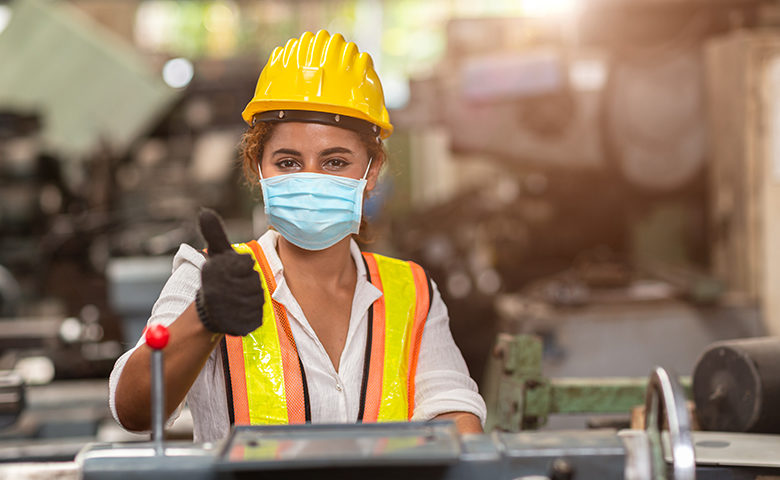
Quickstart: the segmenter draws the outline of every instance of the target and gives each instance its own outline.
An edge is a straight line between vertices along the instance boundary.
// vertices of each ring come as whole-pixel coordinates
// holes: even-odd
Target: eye
[[[276,167],[281,170],[289,170],[298,168],[300,166],[300,162],[296,159],[288,157],[286,157],[276,161],[275,164]]]
[[[350,162],[340,157],[333,157],[325,160],[323,163],[324,168],[331,170],[336,170],[345,168],[350,165]]]

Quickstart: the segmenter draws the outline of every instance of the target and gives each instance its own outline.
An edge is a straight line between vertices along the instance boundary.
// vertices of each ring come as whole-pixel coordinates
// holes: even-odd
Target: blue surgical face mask
[[[366,176],[371,165],[370,161],[362,179],[356,179],[333,175],[306,172],[285,174],[267,178],[263,177],[259,167],[265,212],[269,223],[286,239],[295,245],[307,250],[322,250],[331,246],[351,234],[358,233],[361,221],[363,196],[367,181]]]

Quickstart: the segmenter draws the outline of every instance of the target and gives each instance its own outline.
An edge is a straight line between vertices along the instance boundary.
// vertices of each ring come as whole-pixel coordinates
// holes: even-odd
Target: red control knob
[[[156,350],[161,350],[167,345],[170,336],[168,328],[160,324],[156,324],[146,329],[145,337],[146,343],[152,348]]]

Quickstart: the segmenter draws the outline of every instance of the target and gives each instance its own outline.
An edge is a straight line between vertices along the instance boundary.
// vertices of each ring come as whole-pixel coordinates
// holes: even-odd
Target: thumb
[[[207,248],[210,255],[218,254],[231,249],[230,243],[227,238],[221,218],[213,209],[202,208],[199,214],[199,226],[201,234],[206,242]]]

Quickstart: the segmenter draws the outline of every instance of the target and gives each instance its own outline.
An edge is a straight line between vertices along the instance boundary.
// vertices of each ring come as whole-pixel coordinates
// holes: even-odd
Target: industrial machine
[[[495,429],[511,432],[541,428],[547,424],[549,416],[553,414],[626,414],[644,403],[649,380],[644,377],[610,377],[594,378],[578,377],[546,378],[542,372],[543,347],[541,338],[533,335],[522,335],[499,334],[486,370],[486,376],[482,390],[488,409],[487,431]],[[677,379],[684,390],[680,400],[683,404],[690,395],[690,377]],[[624,426],[629,427],[628,415]]]
[[[467,479],[471,478],[526,479],[620,478],[635,479],[754,478],[780,474],[780,436],[713,432],[692,432],[684,391],[675,377],[661,367],[654,368],[647,382],[644,429],[518,432],[496,432],[480,435],[459,435],[451,422],[347,425],[239,426],[226,439],[216,444],[200,444],[165,442],[163,436],[162,350],[167,342],[167,331],[162,331],[149,345],[157,349],[153,355],[153,440],[149,443],[95,444],[85,447],[76,458],[77,471],[84,480],[180,479],[309,478],[410,478]]]

